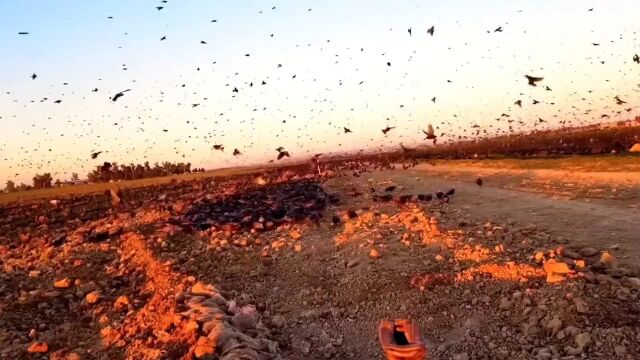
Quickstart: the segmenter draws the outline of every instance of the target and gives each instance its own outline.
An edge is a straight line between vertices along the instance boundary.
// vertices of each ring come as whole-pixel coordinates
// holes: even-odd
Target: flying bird
[[[482,178],[478,178],[476,179],[476,183],[478,186],[482,186],[483,184],[483,180]]]
[[[518,100],[514,102],[514,104],[520,107],[522,107],[522,101],[520,100]]]
[[[353,132],[349,129],[345,127],[343,127],[344,131],[344,133],[350,133]]]
[[[431,35],[432,37],[434,34],[434,26],[431,26],[427,31],[427,33]]]
[[[385,133],[385,135],[391,130],[395,128],[396,127],[391,127],[387,126],[387,127],[381,130],[384,135]]]
[[[619,96],[615,96],[614,99],[616,100],[616,104],[619,105],[625,104],[627,102],[622,100],[621,100]]]
[[[537,85],[536,83],[543,80],[545,78],[541,77],[536,77],[528,75],[525,75],[525,77],[528,81],[528,85],[536,87]]]
[[[411,37],[412,35],[412,30],[410,26],[408,29],[408,32]]]
[[[28,32],[18,32],[19,35],[27,35],[30,33]]]
[[[31,79],[35,80],[37,78],[37,74],[33,73],[31,76]]]
[[[220,144],[214,144],[213,147],[214,150],[224,151],[224,145]]]
[[[241,155],[241,153],[236,147],[233,152],[234,157],[235,156],[237,156]]]
[[[500,26],[493,31],[495,32],[502,32],[503,30],[504,29]]]
[[[129,91],[132,89],[127,89],[122,91],[121,91],[115,94],[111,99],[114,102],[116,102],[119,98],[124,96],[124,93]]]
[[[96,159],[103,151],[97,151],[99,152],[95,152],[91,153],[91,157],[92,159]]]
[[[423,130],[422,130],[423,132],[426,136],[425,140],[433,140],[434,144],[434,146],[437,140],[437,135],[436,137],[435,132],[433,126],[430,124],[428,124],[428,126],[427,131]]]
[[[633,57],[633,61],[639,64],[640,64],[640,56],[637,54],[636,53]]]

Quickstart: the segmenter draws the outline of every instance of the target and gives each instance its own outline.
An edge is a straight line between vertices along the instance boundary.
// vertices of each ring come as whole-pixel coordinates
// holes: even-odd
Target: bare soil
[[[335,194],[342,200],[321,210],[311,204],[307,210],[324,216],[293,216],[306,208],[304,197],[289,192],[291,177],[267,177],[266,203],[285,197],[300,200],[299,208],[273,227],[258,219],[252,230],[218,223],[227,215],[217,212],[216,227],[196,226],[189,221],[202,198],[233,210],[244,193],[258,187],[255,174],[223,180],[202,179],[130,190],[116,208],[100,195],[73,197],[56,206],[44,200],[2,210],[4,232],[0,237],[0,358],[15,359],[384,359],[375,331],[380,319],[411,318],[422,326],[430,359],[633,359],[640,358],[640,280],[633,266],[638,255],[632,234],[638,234],[638,191],[636,187],[572,181],[581,196],[566,195],[568,182],[551,182],[523,173],[488,173],[477,170],[421,165],[410,170],[391,170],[307,181],[320,182],[326,193]],[[456,188],[448,203],[440,200],[418,201],[416,195],[445,191]],[[396,185],[391,202],[373,201],[391,185]],[[616,196],[589,197],[600,186]],[[482,187],[474,184],[478,173],[485,179]],[[400,201],[400,195],[413,195]]]

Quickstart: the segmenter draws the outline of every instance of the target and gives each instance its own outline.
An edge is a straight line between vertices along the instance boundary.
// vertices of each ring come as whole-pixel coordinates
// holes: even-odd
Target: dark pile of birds
[[[324,209],[329,205],[339,203],[339,199],[336,195],[327,193],[317,182],[305,180],[268,185],[247,189],[239,193],[212,199],[204,198],[195,203],[185,215],[182,224],[192,226],[201,230],[212,228],[222,230],[235,232],[245,230],[264,231],[273,229],[283,224],[310,221],[318,223],[323,216]]]
[[[445,192],[441,191],[436,191],[435,196],[431,193],[409,194],[400,195],[395,199],[392,194],[396,189],[396,186],[392,185],[384,189],[384,194],[376,194],[376,190],[372,187],[370,191],[373,195],[372,199],[376,202],[389,202],[394,201],[400,204],[415,203],[430,203],[435,201],[437,203],[449,203],[455,192],[455,188],[452,188]]]

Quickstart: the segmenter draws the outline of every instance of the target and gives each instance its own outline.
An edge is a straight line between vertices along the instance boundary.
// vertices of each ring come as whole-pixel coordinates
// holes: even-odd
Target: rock
[[[591,247],[585,247],[579,250],[579,252],[580,256],[585,257],[591,257],[596,255],[600,252],[596,249]]]
[[[191,291],[190,291],[192,295],[201,296],[212,297],[217,294],[217,292],[213,286],[209,284],[205,284],[200,282],[198,282],[192,286]]]
[[[638,289],[640,289],[640,278],[636,278],[635,277],[631,278],[628,278],[627,280],[631,287]]]
[[[500,303],[499,306],[500,309],[503,310],[508,310],[511,308],[512,304],[513,303],[506,298],[503,298]]]
[[[610,269],[615,267],[617,262],[616,258],[613,254],[608,251],[604,251],[601,256],[600,261],[605,267]]]
[[[297,343],[292,345],[293,350],[299,353],[301,353],[307,355],[310,353],[311,344],[309,342],[302,340]]]
[[[254,329],[257,324],[257,313],[255,307],[252,305],[246,305],[241,308],[232,318],[232,323],[241,330]]]
[[[453,360],[469,360],[469,355],[466,353],[458,353],[453,355]]]
[[[547,329],[551,330],[552,334],[556,334],[561,328],[562,326],[562,322],[557,316],[552,319],[552,320],[548,322],[545,326]]]
[[[570,270],[567,264],[562,262],[559,262],[553,259],[550,259],[544,263],[543,267],[547,275],[547,283],[555,283],[563,281]]]
[[[623,345],[616,345],[618,346],[614,346],[614,351],[616,355],[617,356],[621,357],[626,355],[627,354],[627,350],[625,346]]]
[[[49,348],[48,349],[48,344],[44,342],[32,342],[27,349],[28,354],[29,353],[44,353],[48,352]]]
[[[271,320],[271,325],[276,328],[282,328],[286,326],[286,319],[281,315],[275,315]]]
[[[576,306],[576,310],[579,314],[583,314],[588,313],[589,309],[588,306],[585,301],[581,298],[576,297],[576,298],[573,299],[574,305]]]
[[[346,265],[347,268],[352,268],[358,265],[361,262],[357,259],[356,259],[349,261]]]
[[[576,336],[575,341],[576,344],[579,349],[586,349],[592,342],[591,335],[587,332],[583,332],[585,333],[581,333]]]
[[[196,358],[201,359],[205,357],[214,355],[216,346],[214,341],[203,336],[200,336],[196,342],[194,350],[194,354]]]
[[[65,278],[54,282],[54,288],[59,289],[66,289],[70,287],[71,286],[71,282],[69,278]]]
[[[130,303],[128,297],[123,295],[124,296],[119,296],[116,300],[114,304],[114,308],[117,310],[127,307]]]
[[[93,291],[91,292],[85,296],[85,300],[87,304],[94,304],[98,302],[100,298],[100,293],[97,291]]]

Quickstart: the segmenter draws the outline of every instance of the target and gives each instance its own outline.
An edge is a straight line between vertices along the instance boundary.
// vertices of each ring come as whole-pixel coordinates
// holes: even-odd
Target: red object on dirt
[[[380,322],[378,329],[379,339],[384,352],[388,360],[421,360],[425,358],[427,351],[421,332],[419,325],[411,320],[406,319],[390,320],[385,319]]]

